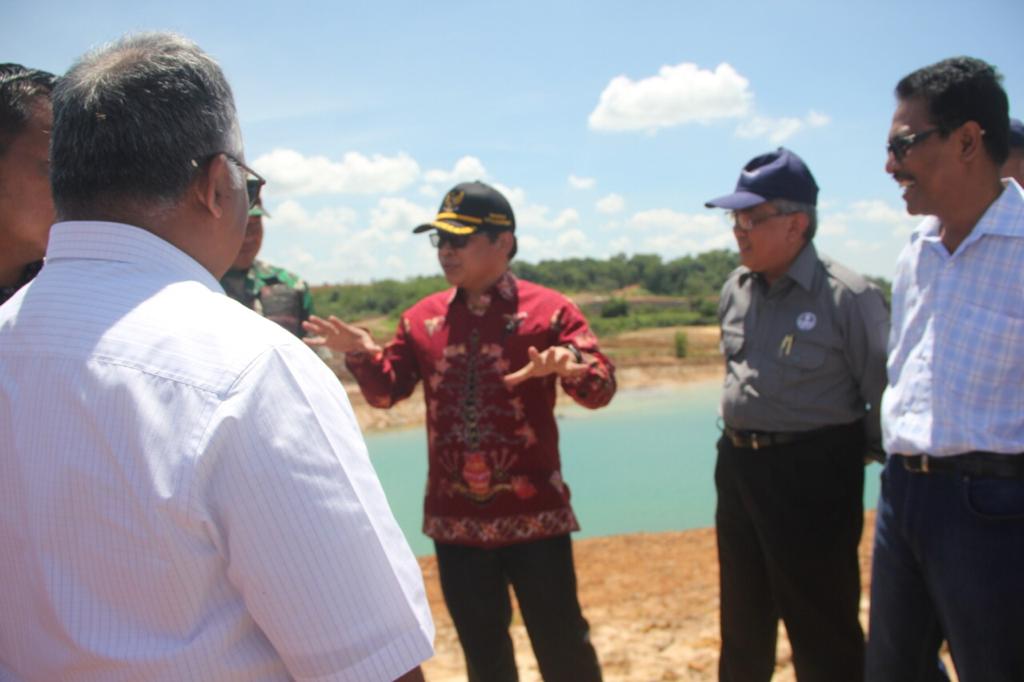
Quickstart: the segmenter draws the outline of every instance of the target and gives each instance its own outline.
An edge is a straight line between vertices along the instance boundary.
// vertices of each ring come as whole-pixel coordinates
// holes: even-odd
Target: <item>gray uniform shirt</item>
[[[879,406],[886,379],[886,347],[889,329],[889,310],[880,291],[861,276],[819,254],[810,242],[798,255],[786,274],[769,287],[762,277],[741,266],[726,280],[720,300],[721,349],[727,365],[720,411],[725,424],[735,429],[773,432],[806,430],[849,423],[865,416],[868,449],[880,452]]]

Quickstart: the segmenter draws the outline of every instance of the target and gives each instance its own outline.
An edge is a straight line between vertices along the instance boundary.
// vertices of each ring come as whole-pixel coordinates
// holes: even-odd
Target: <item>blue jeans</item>
[[[947,679],[936,663],[941,640],[948,640],[960,682],[1019,682],[1024,679],[1024,480],[974,477],[950,472],[916,473],[905,470],[900,456],[890,456],[882,473],[882,489],[877,510],[865,679],[869,682],[928,682]]]

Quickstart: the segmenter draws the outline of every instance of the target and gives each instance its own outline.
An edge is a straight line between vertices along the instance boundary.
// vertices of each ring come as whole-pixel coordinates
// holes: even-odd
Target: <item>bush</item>
[[[681,359],[687,357],[688,347],[688,337],[685,331],[680,330],[675,333],[674,341],[675,351],[675,356]]]
[[[629,304],[625,299],[612,297],[603,304],[601,308],[601,318],[607,318],[626,317],[629,313]]]

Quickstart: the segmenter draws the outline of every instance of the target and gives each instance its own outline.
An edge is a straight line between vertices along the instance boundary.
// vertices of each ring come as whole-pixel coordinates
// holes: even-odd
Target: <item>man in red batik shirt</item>
[[[346,363],[370,405],[384,409],[409,396],[422,378],[427,409],[429,468],[424,513],[424,532],[434,540],[443,592],[462,644],[471,681],[498,682],[517,680],[509,629],[511,610],[508,583],[513,586],[544,680],[583,682],[602,679],[599,666],[577,598],[570,534],[579,528],[561,472],[555,409],[557,380],[574,400],[589,409],[607,405],[615,391],[614,371],[579,309],[562,294],[512,276],[507,267],[516,250],[514,215],[506,198],[485,183],[461,183],[447,193],[435,221],[416,227],[414,233],[429,231],[447,280],[455,288],[426,297],[403,314],[394,338],[382,349],[366,331],[337,319],[312,317],[304,326],[314,336],[306,342],[346,353]]]

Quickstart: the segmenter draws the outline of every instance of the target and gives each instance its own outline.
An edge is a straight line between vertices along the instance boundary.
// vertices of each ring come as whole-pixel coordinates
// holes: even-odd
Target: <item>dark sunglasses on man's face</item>
[[[925,139],[934,133],[939,131],[939,128],[935,127],[918,132],[895,136],[889,139],[887,146],[888,153],[892,154],[894,158],[897,162],[901,162],[912,147]]]
[[[247,166],[234,156],[226,152],[215,152],[207,157],[201,162],[192,159],[191,164],[194,168],[199,168],[207,163],[218,155],[222,154],[229,160],[241,169],[247,174],[246,183],[246,189],[249,209],[253,208],[259,200],[261,188],[266,184],[266,180],[254,170]]]
[[[256,205],[260,197],[260,192],[265,180],[254,178],[248,178],[246,181],[246,190],[250,209]]]
[[[439,249],[445,246],[448,246],[454,249],[462,249],[468,244],[473,233],[461,235],[454,234],[442,231],[435,231],[430,234],[430,239],[432,246]]]

